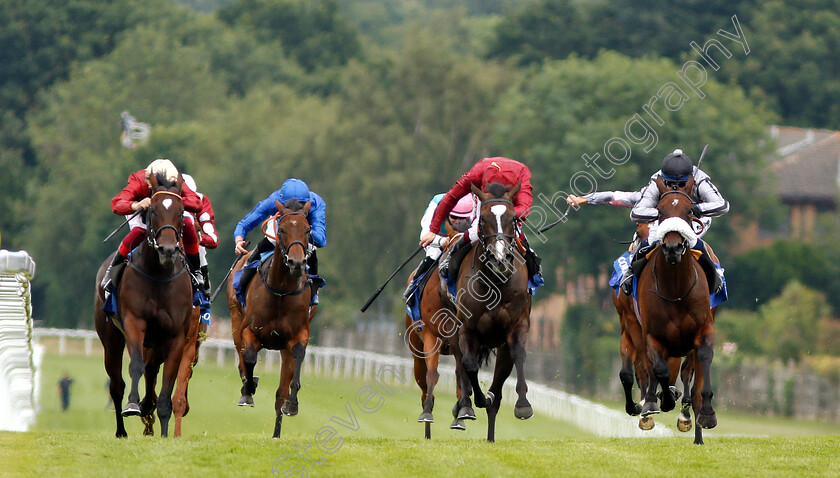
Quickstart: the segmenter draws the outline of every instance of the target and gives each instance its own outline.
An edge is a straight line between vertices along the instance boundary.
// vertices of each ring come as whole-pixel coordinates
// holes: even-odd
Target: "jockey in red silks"
[[[471,186],[475,186],[486,192],[489,184],[498,183],[507,187],[512,187],[519,184],[520,188],[513,201],[515,213],[520,222],[526,219],[533,201],[530,170],[522,163],[505,157],[490,157],[478,161],[471,169],[461,176],[438,204],[428,230],[424,231],[420,242],[420,246],[427,246],[433,242],[445,219],[455,206],[459,199],[471,192]],[[476,219],[465,235],[452,248],[452,252],[442,260],[439,268],[444,277],[448,277],[449,271],[449,260],[462,245],[470,244],[478,240],[478,223]],[[527,247],[526,258],[529,268],[529,275],[539,274],[539,260],[531,249]],[[520,239],[527,244],[524,235],[520,229]]]
[[[147,210],[151,203],[151,187],[149,181],[149,177],[154,174],[163,173],[171,181],[176,181],[180,173],[169,159],[156,159],[145,169],[133,173],[128,177],[127,184],[111,201],[112,212],[129,217],[137,211],[142,210]],[[129,253],[141,243],[146,233],[147,227],[144,214],[139,214],[129,221],[131,229],[121,243],[118,250],[106,271],[101,284],[103,288],[109,295],[112,285],[112,277],[117,277],[117,271],[124,265]],[[198,237],[191,217],[185,217],[182,235],[185,254],[196,284],[203,284],[203,279],[200,270]],[[201,199],[185,183],[181,188],[181,193],[184,210],[193,213],[201,213]]]

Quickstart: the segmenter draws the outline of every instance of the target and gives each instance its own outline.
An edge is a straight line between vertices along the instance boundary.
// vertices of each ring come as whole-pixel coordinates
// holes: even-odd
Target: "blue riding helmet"
[[[310,191],[306,183],[298,179],[292,178],[285,181],[282,185],[279,191],[280,193],[280,202],[284,204],[291,199],[295,199],[303,203],[305,203],[310,200]]]

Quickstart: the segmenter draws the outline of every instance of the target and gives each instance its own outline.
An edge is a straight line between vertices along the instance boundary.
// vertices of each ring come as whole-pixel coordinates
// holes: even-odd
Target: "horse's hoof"
[[[242,407],[247,406],[253,407],[254,405],[253,399],[251,395],[242,395],[238,403],[238,406]]]
[[[717,419],[715,413],[710,414],[706,414],[700,413],[696,420],[699,427],[706,429],[710,429],[714,428],[717,424]]]
[[[675,401],[680,399],[682,396],[682,392],[679,390],[674,386],[669,387],[674,397]]]
[[[515,407],[514,412],[515,418],[523,420],[531,418],[534,414],[532,407],[529,405],[521,407]]]
[[[648,431],[655,427],[655,422],[652,416],[645,416],[639,420],[639,424],[638,425],[641,430]]]
[[[430,423],[434,423],[434,419],[432,413],[428,412],[423,412],[419,417],[417,421],[419,422]]]
[[[690,417],[686,418],[682,414],[678,416],[677,423],[677,427],[680,432],[689,432],[692,428],[692,421]]]
[[[466,431],[466,427],[463,419],[455,419],[450,426],[451,429],[455,430],[459,430]]]
[[[117,431],[115,435],[116,438],[127,438],[128,434],[124,431]]]
[[[641,413],[642,417],[646,417],[652,415],[660,413],[660,410],[658,406],[655,402],[645,402],[645,404],[643,405]]]
[[[457,420],[476,420],[476,416],[474,410],[471,406],[466,406],[460,408],[456,417]]]
[[[123,409],[121,413],[123,417],[136,416],[140,415],[141,411],[139,405],[130,401]]]
[[[642,410],[642,405],[639,403],[634,403],[631,405],[627,405],[625,411],[626,409],[627,414],[631,416],[637,416],[641,414]]]
[[[281,411],[284,415],[289,416],[296,416],[298,413],[298,404],[286,401],[282,407],[281,406]]]
[[[495,397],[493,393],[488,391],[486,396],[485,397],[486,402],[485,404],[485,408],[489,407],[493,404]]]

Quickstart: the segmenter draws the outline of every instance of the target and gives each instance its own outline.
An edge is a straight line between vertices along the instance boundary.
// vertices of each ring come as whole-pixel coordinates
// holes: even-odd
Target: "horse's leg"
[[[294,377],[295,369],[295,364],[293,354],[288,350],[285,349],[280,351],[281,355],[281,378],[279,386],[276,392],[275,401],[275,410],[276,414],[273,438],[280,438],[283,415],[283,408],[289,395],[291,383]]]
[[[423,345],[426,374],[425,380],[426,384],[426,389],[424,394],[423,411],[418,419],[418,422],[433,423],[434,419],[432,413],[434,405],[434,389],[439,379],[439,375],[438,368],[440,352],[440,341],[431,331],[431,327],[426,327],[423,331]],[[426,439],[430,438],[430,429],[427,434]]]
[[[456,383],[458,387],[458,400],[456,403],[457,408],[453,408],[453,414],[455,415],[456,421],[461,420],[475,420],[476,418],[470,397],[472,394],[472,387],[470,381],[461,364],[458,354],[454,354],[456,359],[455,364]],[[463,422],[460,424],[463,426]]]
[[[241,341],[242,339],[241,352],[241,366],[244,370],[243,385],[241,391],[241,397],[239,401],[239,406],[255,406],[252,397],[255,392],[257,385],[253,372],[257,362],[257,353],[260,349],[260,345],[254,334],[249,328],[245,328],[242,332]]]
[[[140,401],[140,414],[141,420],[144,425],[143,436],[154,436],[154,431],[153,427],[155,420],[154,414],[157,401],[157,397],[155,391],[156,381],[162,361],[162,355],[160,349],[150,348],[144,349],[146,365],[144,375],[146,390],[144,398]]]
[[[157,409],[158,417],[160,421],[161,431],[161,437],[167,437],[169,420],[172,413],[172,394],[183,354],[186,339],[185,335],[178,334],[173,338],[166,341],[165,348],[168,352],[163,365],[163,372],[161,392],[158,400]]]
[[[243,358],[243,341],[242,337],[243,333],[243,309],[240,303],[235,298],[230,302],[231,324],[232,334],[235,347],[238,358],[239,359],[237,365],[240,377],[244,385],[245,375],[245,368]]]
[[[122,400],[124,396],[125,387],[125,383],[122,376],[122,364],[125,345],[125,340],[121,332],[112,324],[109,323],[105,325],[106,329],[103,333],[105,340],[102,340],[104,351],[104,363],[106,372],[110,379],[109,391],[114,405],[116,418],[116,438],[126,438],[127,436],[121,411]]]
[[[516,390],[518,397],[514,410],[515,417],[519,419],[530,419],[533,415],[533,410],[531,405],[527,398],[528,387],[527,387],[525,370],[524,370],[526,355],[526,346],[528,335],[529,323],[527,313],[524,317],[519,321],[514,330],[510,344],[510,355],[517,370]],[[509,370],[502,380],[500,386],[510,374]],[[501,387],[498,392],[501,393]]]
[[[677,421],[677,426],[679,431],[684,432],[690,431],[692,427],[692,421],[690,411],[692,400],[691,380],[694,374],[696,355],[693,350],[684,358],[680,372],[680,378],[683,385],[683,396],[681,402],[681,409]]]
[[[305,358],[305,353],[308,342],[308,330],[291,348],[291,354],[294,361],[294,373],[290,385],[290,393],[288,398],[282,406],[282,413],[289,416],[294,416],[298,414],[299,408],[298,394],[301,387],[300,379],[302,366]]]
[[[125,332],[129,358],[129,374],[131,381],[131,386],[127,402],[122,411],[122,416],[135,416],[141,413],[139,402],[140,401],[138,388],[140,379],[143,374],[145,368],[145,364],[143,358],[143,345],[146,328],[146,323],[130,313],[127,313],[123,324]]]
[[[510,348],[507,344],[503,344],[497,350],[493,379],[488,392],[494,396],[493,400],[486,409],[488,418],[487,442],[495,442],[495,426],[496,418],[502,398],[502,388],[505,381],[512,371],[515,361],[512,357]]]
[[[648,370],[649,383],[642,412],[643,417],[661,412],[660,411],[656,396],[657,386],[661,386],[663,390],[662,401],[662,411],[668,412],[674,408],[674,400],[672,395],[668,386],[670,375],[670,370],[664,357],[663,356],[664,352],[662,347],[657,340],[648,335],[647,342],[648,362],[649,372]]]
[[[461,364],[475,394],[475,405],[480,408],[485,408],[494,402],[492,396],[485,396],[481,389],[478,377],[478,372],[480,367],[479,358],[479,351],[480,347],[477,341],[464,332],[462,328],[459,332],[459,346],[462,353]]]
[[[713,345],[714,337],[713,332],[703,336],[701,344],[697,352],[697,362],[699,362],[699,368],[695,372],[696,380],[696,384],[701,391],[702,405],[699,411],[699,415],[695,413],[698,427],[696,428],[705,428],[709,429],[714,428],[717,424],[716,414],[712,406],[712,402],[713,394],[711,384],[711,375],[710,370],[713,357]]]
[[[199,332],[200,312],[198,308],[194,308],[190,320],[190,327],[183,352],[176,379],[176,388],[173,398],[173,413],[175,418],[174,437],[180,437],[182,433],[181,426],[182,419],[186,414],[188,409],[187,392],[188,384],[193,372],[193,368],[197,359],[198,339]]]
[[[641,405],[634,401],[632,395],[632,389],[634,381],[634,374],[633,359],[634,350],[629,337],[626,331],[622,330],[620,340],[620,345],[621,369],[619,373],[619,377],[625,394],[625,410],[628,415],[635,416],[641,414]]]

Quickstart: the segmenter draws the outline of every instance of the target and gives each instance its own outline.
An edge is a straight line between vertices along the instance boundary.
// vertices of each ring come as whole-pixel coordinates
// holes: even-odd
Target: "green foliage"
[[[280,39],[285,51],[295,58],[309,72],[322,68],[343,65],[359,54],[360,46],[357,34],[353,27],[338,14],[336,3],[332,0],[301,1],[297,0],[240,0],[218,11],[218,17],[227,24],[254,30],[260,41],[265,43]]]
[[[594,394],[598,383],[604,383],[612,372],[612,366],[617,355],[619,331],[614,314],[602,313],[589,305],[571,305],[567,310],[562,323],[561,340],[561,352],[567,376],[562,378],[565,383],[574,384],[576,392]]]

